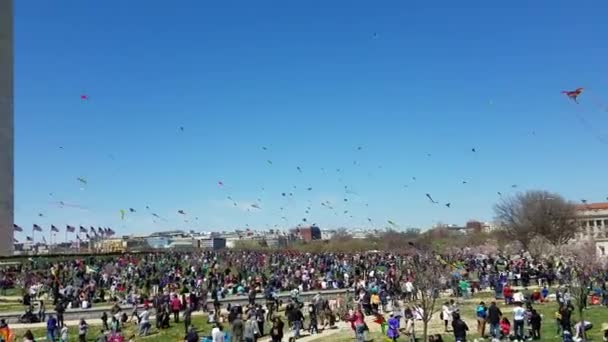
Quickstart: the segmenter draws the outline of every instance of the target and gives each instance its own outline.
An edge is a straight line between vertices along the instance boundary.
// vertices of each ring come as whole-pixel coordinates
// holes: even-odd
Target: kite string
[[[593,127],[581,114],[580,111],[583,110],[579,108],[575,113],[575,114],[577,118],[584,127],[585,128],[601,143],[606,144],[608,144],[608,140],[607,142]]]

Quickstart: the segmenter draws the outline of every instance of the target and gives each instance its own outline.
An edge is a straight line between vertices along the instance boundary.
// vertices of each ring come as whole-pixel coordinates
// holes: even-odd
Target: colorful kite
[[[121,220],[124,220],[125,218],[126,211],[122,209],[120,209]]]
[[[578,95],[579,97],[582,93],[584,89],[584,88],[580,87],[582,88],[578,88],[572,91],[562,91],[562,94],[564,94],[567,96],[576,103],[578,104]]]

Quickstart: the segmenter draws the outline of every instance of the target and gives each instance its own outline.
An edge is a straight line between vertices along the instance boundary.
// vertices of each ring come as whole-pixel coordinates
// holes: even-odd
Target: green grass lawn
[[[12,301],[8,302],[4,301],[0,301],[0,312],[25,312],[25,308],[21,303]]]
[[[152,327],[148,336],[135,338],[137,341],[160,342],[166,342],[183,341],[185,335],[183,323],[172,324],[170,328],[165,330],[159,330],[154,327],[154,322],[152,319]],[[207,322],[207,316],[192,316],[192,324],[197,330],[200,337],[210,335],[211,327]],[[101,325],[90,325],[87,337],[87,341],[96,342],[101,334]],[[127,323],[122,329],[124,338],[128,339],[132,335],[137,335],[138,331],[137,325],[133,323]],[[78,326],[69,326],[69,341],[78,341]],[[46,336],[46,328],[36,328],[31,330],[37,340]],[[20,341],[25,333],[27,329],[16,329],[15,332],[16,341]]]

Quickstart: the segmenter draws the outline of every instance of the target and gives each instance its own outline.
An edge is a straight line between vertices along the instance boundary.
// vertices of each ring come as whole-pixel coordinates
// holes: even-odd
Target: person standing
[[[245,322],[244,331],[244,336],[245,342],[255,342],[256,340],[257,335],[259,334],[258,329],[257,322],[255,318],[255,316],[250,314],[249,319]]]
[[[63,325],[62,329],[61,327],[60,338],[60,342],[68,342],[68,327],[65,325]]]
[[[283,338],[284,323],[283,322],[279,316],[275,316],[273,319],[273,325],[271,329],[271,334],[272,342],[281,342]]]
[[[453,316],[452,327],[455,340],[455,342],[466,342],[466,338],[467,332],[469,329],[466,323],[460,318],[460,314],[458,313],[454,313]]]
[[[56,303],[55,309],[57,316],[58,326],[62,328],[63,328],[64,324],[64,316],[65,308],[62,301],[60,300]]]
[[[173,312],[174,320],[175,323],[179,323],[179,313],[181,309],[181,303],[177,294],[173,296],[173,298],[170,304],[172,312]]]
[[[48,320],[47,321],[47,340],[50,341],[55,341],[55,338],[57,330],[57,321],[53,315],[50,315]]]
[[[494,338],[500,338],[500,320],[502,316],[502,313],[495,302],[493,301],[488,309],[487,316],[487,321],[490,326],[490,335]]]
[[[302,328],[302,324],[304,320],[304,317],[300,309],[299,304],[296,304],[295,306],[290,313],[289,318],[292,323],[292,327],[294,336],[296,339],[300,337],[300,331]]]
[[[530,322],[532,339],[537,340],[541,338],[540,330],[541,326],[542,318],[538,312],[534,309],[531,310]]]
[[[242,342],[243,340],[243,335],[244,325],[240,314],[237,314],[235,318],[231,323],[232,327],[232,338],[231,340],[235,342]]]
[[[514,317],[513,326],[514,334],[516,339],[522,341],[524,338],[524,327],[525,313],[525,309],[521,306],[521,302],[515,302],[515,307],[513,310],[513,319]]]
[[[191,325],[192,317],[193,306],[190,304],[191,305],[187,305],[185,310],[183,314],[184,324],[186,335],[188,332],[188,330]]]
[[[222,326],[218,323],[212,330],[212,341],[215,342],[224,342],[225,339],[225,335],[223,331]]]
[[[149,321],[149,313],[147,305],[143,307],[145,308],[144,309],[139,316],[139,336],[147,336],[148,333],[151,326],[150,322]]]
[[[488,310],[483,301],[481,302],[480,302],[476,309],[477,327],[477,332],[481,338],[485,338],[485,328],[487,317],[487,312]]]
[[[80,319],[78,330],[79,342],[86,342],[86,338],[88,327],[88,325],[84,319]]]
[[[443,320],[444,324],[444,332],[448,333],[448,329],[449,323],[452,319],[452,314],[450,304],[449,302],[445,302],[442,307],[441,314],[441,319]]]

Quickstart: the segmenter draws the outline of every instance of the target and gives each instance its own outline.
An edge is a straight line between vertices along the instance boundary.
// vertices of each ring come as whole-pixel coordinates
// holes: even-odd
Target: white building
[[[608,203],[592,203],[590,204],[581,205],[577,207],[578,216],[581,227],[578,237],[580,239],[594,239],[596,246],[598,255],[603,257],[608,256]]]

